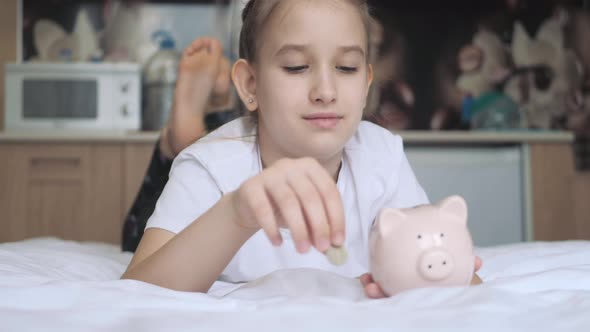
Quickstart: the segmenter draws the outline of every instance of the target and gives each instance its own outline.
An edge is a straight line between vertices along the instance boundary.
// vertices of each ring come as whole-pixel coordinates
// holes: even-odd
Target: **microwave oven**
[[[6,130],[19,129],[63,129],[86,130],[139,130],[141,123],[141,69],[139,64],[131,63],[6,63],[5,68],[5,126]]]

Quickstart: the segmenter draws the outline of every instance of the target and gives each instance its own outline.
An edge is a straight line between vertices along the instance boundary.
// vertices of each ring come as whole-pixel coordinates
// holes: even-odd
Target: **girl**
[[[409,207],[429,202],[417,181],[403,152],[401,138],[377,126],[361,120],[373,74],[368,59],[368,33],[369,15],[365,1],[344,0],[255,0],[248,3],[243,12],[243,24],[240,36],[240,59],[233,66],[232,79],[241,99],[252,115],[232,121],[182,151],[174,161],[168,182],[147,225],[145,233],[123,278],[131,278],[178,290],[206,292],[217,278],[233,282],[249,281],[278,269],[304,267],[328,270],[349,277],[361,276],[368,297],[382,297],[383,293],[366,272],[368,268],[368,232],[379,210],[384,207]],[[342,266],[332,266],[323,254],[331,246],[345,246],[349,251],[349,260]]]

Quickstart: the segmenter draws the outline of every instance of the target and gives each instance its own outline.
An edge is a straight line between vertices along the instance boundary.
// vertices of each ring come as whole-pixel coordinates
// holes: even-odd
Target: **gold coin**
[[[335,247],[331,246],[325,253],[326,256],[332,265],[341,265],[345,263],[346,263],[348,255],[345,247]]]

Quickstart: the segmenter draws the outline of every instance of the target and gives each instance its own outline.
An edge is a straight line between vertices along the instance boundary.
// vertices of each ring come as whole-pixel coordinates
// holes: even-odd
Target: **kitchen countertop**
[[[495,131],[417,131],[412,130],[398,132],[407,144],[513,144],[539,142],[547,143],[572,142],[575,136],[570,132],[562,131],[507,131],[503,132]],[[72,131],[65,130],[59,131],[7,130],[0,132],[0,142],[29,142],[33,143],[50,142],[93,143],[152,143],[158,139],[159,132],[155,131]]]
[[[426,130],[422,131],[411,131],[399,132],[405,142],[411,144],[426,143],[430,144],[434,143],[447,144],[451,143],[462,144],[499,144],[522,143],[549,143],[572,142],[574,139],[574,133],[565,131],[548,131],[532,130],[528,131],[524,130],[520,131],[433,131]]]
[[[33,142],[37,143],[44,142],[59,142],[82,143],[120,143],[127,142],[132,143],[136,142],[141,143],[155,143],[159,136],[159,131],[90,131],[68,130],[53,131],[47,130],[6,130],[0,132],[0,142]]]

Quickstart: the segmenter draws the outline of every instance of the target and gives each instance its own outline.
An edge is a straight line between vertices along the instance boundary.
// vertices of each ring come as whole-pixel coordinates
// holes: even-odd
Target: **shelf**
[[[573,141],[574,136],[571,132],[559,131],[513,131],[509,132],[481,131],[410,131],[396,132],[403,137],[405,144],[513,144],[538,142],[551,143],[565,143]],[[139,131],[60,131],[6,130],[8,131],[0,131],[0,142],[108,142],[136,142],[142,143],[156,142],[160,132],[154,131],[143,132]]]

